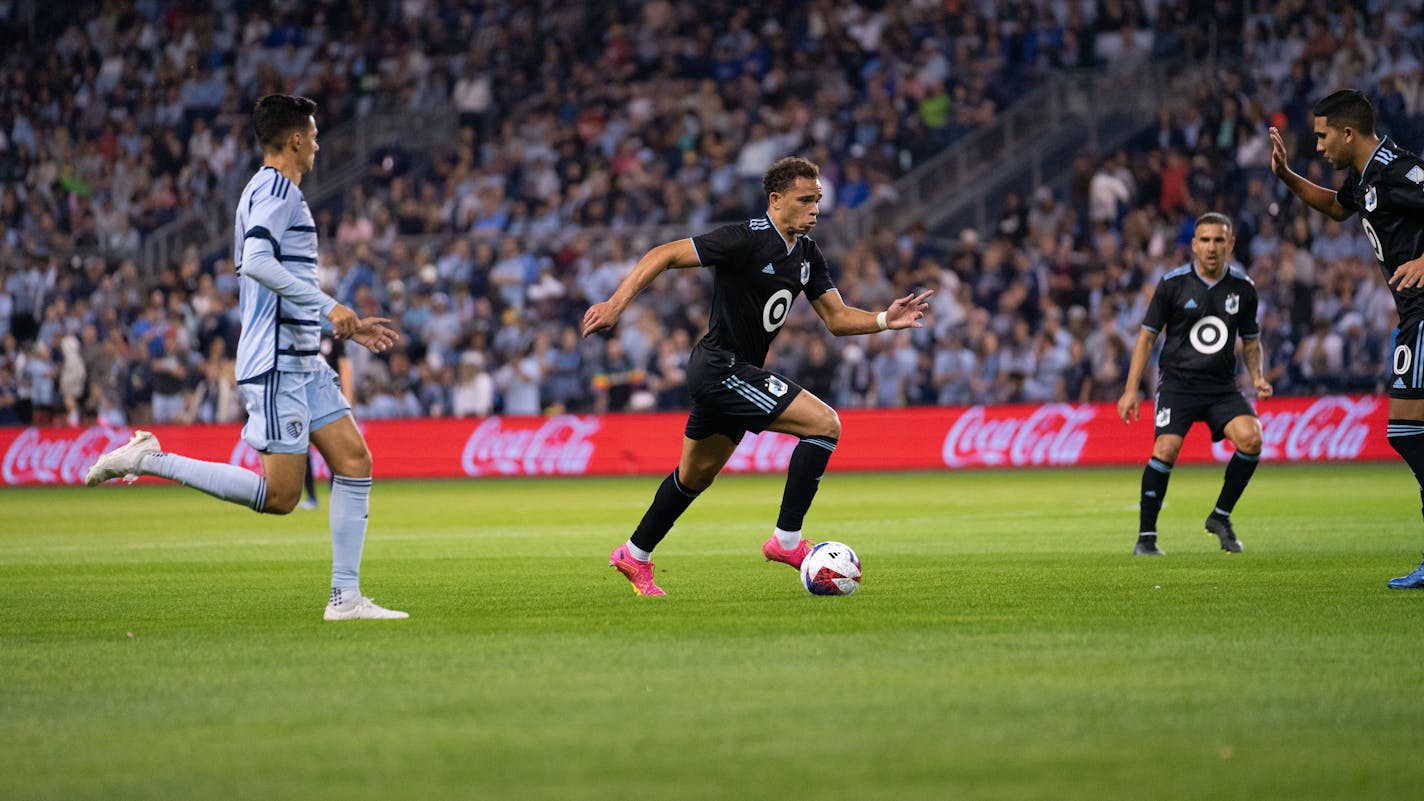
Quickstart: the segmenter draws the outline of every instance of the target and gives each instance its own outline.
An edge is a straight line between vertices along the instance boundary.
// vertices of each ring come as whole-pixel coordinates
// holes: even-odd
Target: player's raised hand
[[[326,315],[333,325],[333,336],[338,339],[348,339],[356,332],[360,321],[354,311],[342,304],[338,304]]]
[[[892,302],[886,312],[886,319],[887,329],[921,328],[922,324],[918,321],[923,318],[928,307],[927,299],[934,294],[934,290],[928,290],[918,295],[909,294]]]
[[[1424,256],[1402,263],[1389,279],[1388,283],[1397,290],[1401,290],[1424,286]]]
[[[388,325],[392,322],[389,318],[375,317],[369,317],[358,320],[355,332],[351,335],[350,339],[366,348],[374,353],[382,353],[393,347],[400,339],[399,333]]]
[[[611,329],[618,321],[621,316],[622,310],[611,300],[594,305],[589,308],[584,316],[581,328],[581,336],[586,337],[592,334]]]
[[[1120,398],[1117,405],[1118,415],[1124,424],[1128,424],[1138,419],[1140,410],[1140,398],[1137,390],[1131,390],[1124,393]]]
[[[1288,163],[1288,156],[1282,136],[1278,128],[1272,125],[1269,129],[1269,137],[1271,144],[1271,167],[1274,174],[1283,180],[1290,171]]]

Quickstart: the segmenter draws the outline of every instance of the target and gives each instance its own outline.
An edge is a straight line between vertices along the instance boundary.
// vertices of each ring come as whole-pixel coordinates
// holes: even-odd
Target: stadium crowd
[[[379,107],[419,115],[452,105],[461,119],[458,140],[427,154],[386,147],[370,155],[368,174],[336,207],[315,209],[324,249],[320,270],[329,292],[361,313],[395,317],[406,346],[381,357],[350,348],[359,415],[368,418],[684,408],[683,360],[705,323],[709,281],[696,270],[657,283],[624,318],[616,337],[579,340],[574,326],[588,304],[605,299],[651,241],[648,225],[676,226],[683,235],[761,211],[760,172],[780,154],[802,153],[823,165],[832,274],[849,303],[874,309],[912,288],[937,288],[929,326],[912,334],[836,340],[801,303],[773,352],[774,364],[838,407],[1117,399],[1148,294],[1162,272],[1189,260],[1190,221],[1205,210],[1224,210],[1238,222],[1237,256],[1260,288],[1264,349],[1277,392],[1376,391],[1393,308],[1361,229],[1308,214],[1269,174],[1268,124],[1285,128],[1302,171],[1330,186],[1309,134],[1313,99],[1340,85],[1371,89],[1384,129],[1411,147],[1424,140],[1424,23],[1405,3],[1313,10],[1301,2],[1222,4],[1213,37],[1188,23],[1194,2],[956,4],[952,15],[936,4],[774,3],[754,15],[739,5],[400,2],[220,3],[217,15],[188,15],[186,3],[96,2],[91,14],[38,20],[36,36],[16,38],[13,6],[6,39],[27,42],[0,60],[0,423],[237,421],[244,417],[232,377],[237,282],[229,255],[186,251],[175,265],[139,268],[142,238],[184,208],[202,208],[238,191],[255,164],[245,117],[256,97],[278,90],[316,98],[323,127]],[[945,238],[916,227],[846,244],[834,241],[836,215],[893,191],[893,182],[1058,69],[1119,68],[1175,54],[1218,59],[1219,74],[1120,153],[1080,155],[1062,192],[1043,185],[1028,198],[1009,196],[995,225]]]

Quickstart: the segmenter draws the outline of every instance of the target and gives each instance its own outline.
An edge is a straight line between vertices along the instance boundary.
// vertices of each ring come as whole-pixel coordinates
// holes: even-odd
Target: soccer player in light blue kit
[[[265,163],[245,187],[236,211],[235,262],[240,279],[241,332],[237,352],[237,378],[248,415],[242,438],[261,454],[265,478],[235,465],[201,461],[162,451],[154,434],[138,430],[128,443],[100,457],[85,477],[89,487],[122,476],[129,484],[143,474],[164,477],[262,513],[289,514],[301,497],[309,443],[318,449],[333,471],[330,519],[333,555],[332,585],[325,620],[407,618],[407,613],[380,607],[359,592],[359,568],[366,531],[372,470],[371,455],[342,394],[338,376],[319,354],[320,332],[328,326],[336,338],[349,339],[377,353],[387,350],[400,338],[383,317],[361,318],[321,290],[316,276],[317,234],[313,218],[298,186],[312,168],[317,150],[316,103],[306,98],[276,94],[259,99],[252,118]]]

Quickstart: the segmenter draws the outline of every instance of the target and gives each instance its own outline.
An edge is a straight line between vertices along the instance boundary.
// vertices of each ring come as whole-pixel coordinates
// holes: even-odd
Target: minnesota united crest
[[[800,281],[803,285],[807,284],[809,280],[810,266],[809,261],[802,261],[800,265]]]
[[[1233,315],[1237,313],[1239,309],[1239,302],[1240,298],[1237,294],[1233,293],[1226,296],[1224,307],[1225,312]]]
[[[1364,207],[1366,211],[1373,212],[1377,206],[1377,191],[1375,187],[1371,186],[1366,190],[1364,198]]]

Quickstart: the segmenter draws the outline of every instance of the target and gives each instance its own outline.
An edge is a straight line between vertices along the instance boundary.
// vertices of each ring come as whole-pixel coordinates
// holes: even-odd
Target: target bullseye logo
[[[763,322],[766,332],[773,332],[780,328],[785,322],[792,302],[794,298],[793,294],[790,290],[782,289],[775,293],[768,299],[763,311]]]
[[[1209,355],[1219,352],[1225,345],[1228,339],[1228,333],[1226,323],[1216,316],[1208,316],[1201,319],[1190,329],[1189,339],[1193,347],[1200,353]]]

